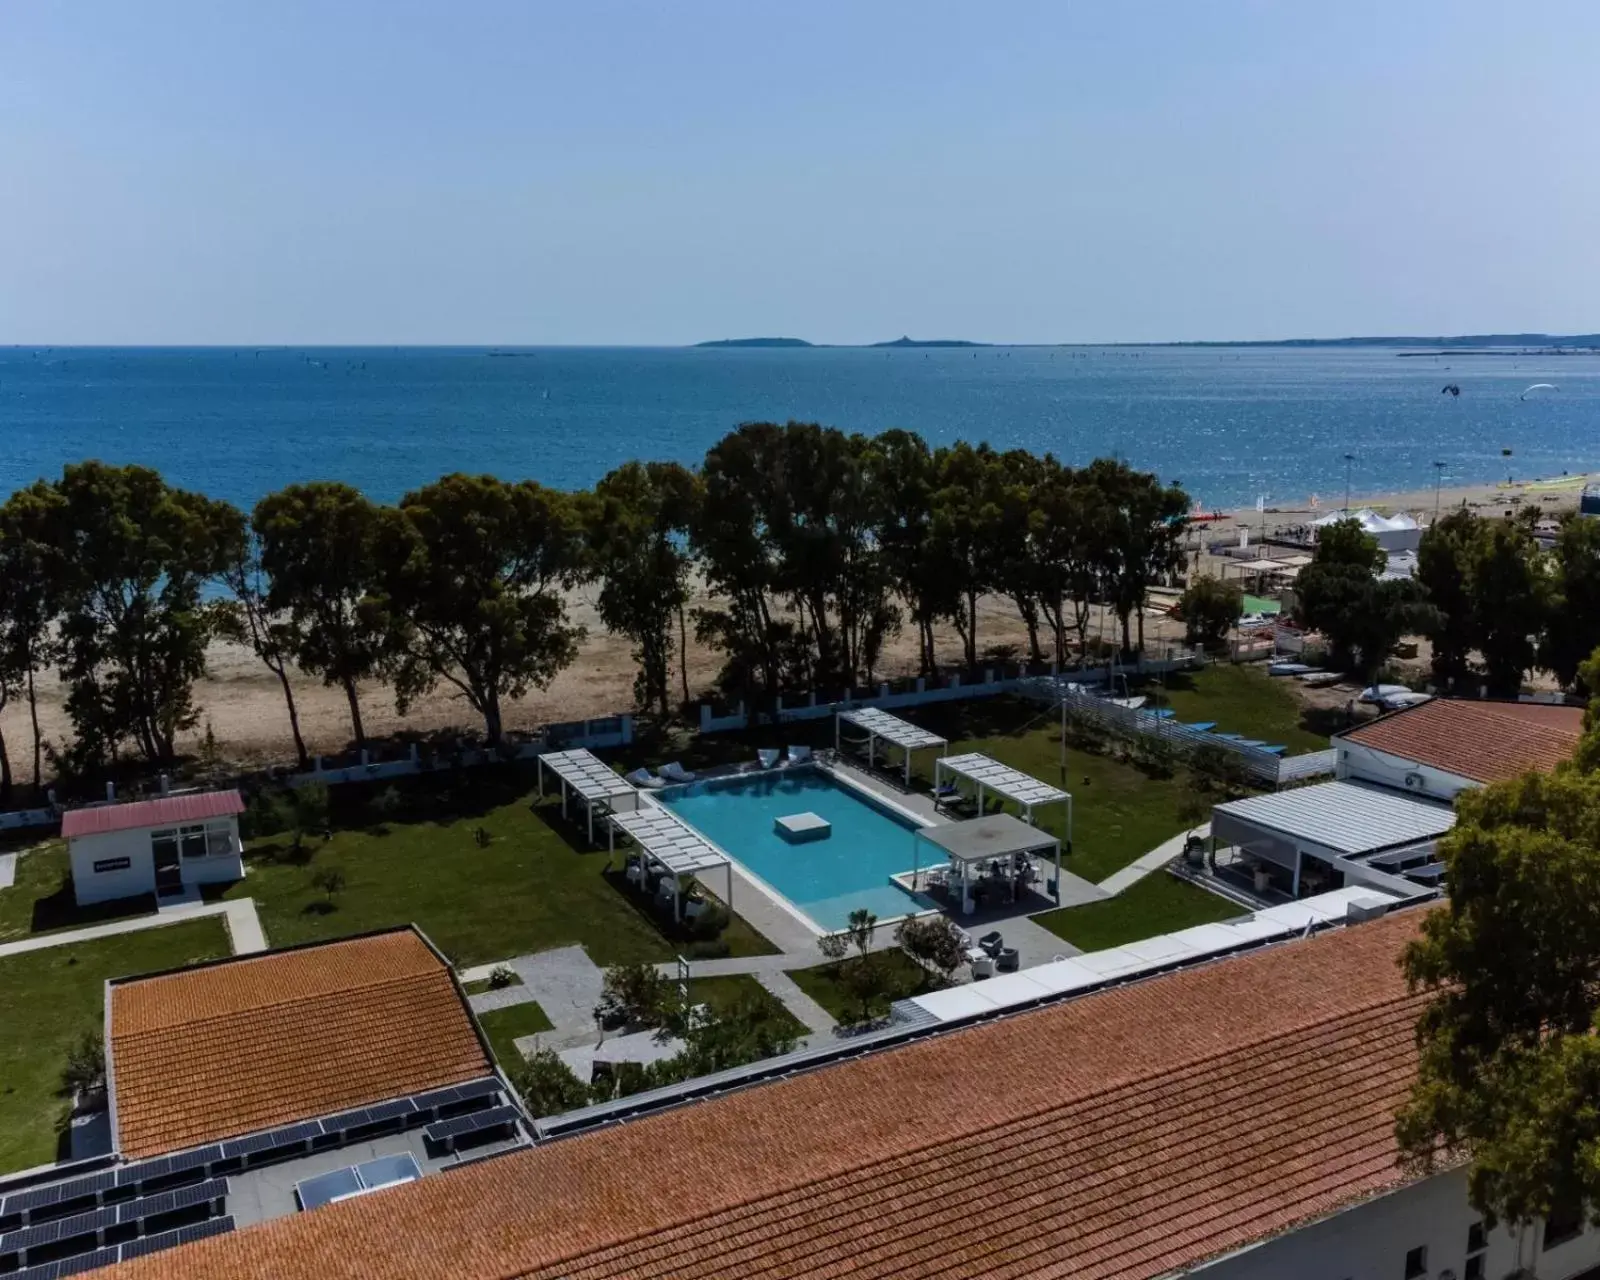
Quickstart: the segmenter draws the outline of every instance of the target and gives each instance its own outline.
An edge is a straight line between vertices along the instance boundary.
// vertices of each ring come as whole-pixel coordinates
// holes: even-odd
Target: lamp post
[[[1436,495],[1434,515],[1436,523],[1438,518],[1440,507],[1440,497],[1443,471],[1446,465],[1444,461],[1436,460],[1432,464],[1436,471]]]
[[[1356,456],[1352,453],[1347,453],[1343,455],[1346,465],[1346,486],[1343,513],[1348,516],[1350,498],[1352,466]]]

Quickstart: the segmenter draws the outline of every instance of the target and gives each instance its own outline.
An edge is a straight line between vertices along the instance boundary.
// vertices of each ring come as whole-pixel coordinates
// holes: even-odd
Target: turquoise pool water
[[[875,805],[818,768],[804,767],[691,784],[657,793],[660,800],[825,930],[843,929],[852,910],[865,907],[884,920],[934,905],[892,884],[887,877],[913,868],[913,824]],[[792,844],[774,832],[775,818],[805,812],[815,813],[833,824],[829,838]],[[921,853],[925,865],[933,855],[926,846]]]

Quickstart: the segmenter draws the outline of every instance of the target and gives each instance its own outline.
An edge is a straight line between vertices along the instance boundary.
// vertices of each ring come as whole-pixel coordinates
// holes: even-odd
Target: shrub
[[[1223,646],[1228,632],[1242,614],[1243,592],[1237,584],[1224,582],[1212,576],[1200,576],[1192,582],[1178,601],[1178,612],[1185,624],[1187,642],[1213,650]]]
[[[610,966],[605,972],[602,996],[594,1011],[595,1016],[604,1026],[617,1024],[654,1026],[659,1024],[667,1007],[669,994],[667,981],[650,965],[643,962]]]
[[[587,1105],[590,1100],[590,1090],[552,1050],[540,1049],[528,1058],[524,1066],[513,1075],[512,1082],[529,1114],[534,1117],[555,1115]]]
[[[942,915],[906,918],[898,927],[895,936],[902,949],[921,965],[949,981],[965,959],[965,945],[962,932],[952,920]]]
[[[92,1030],[86,1032],[69,1048],[61,1077],[61,1091],[69,1095],[93,1090],[104,1086],[106,1068],[104,1046],[101,1033]]]
[[[728,910],[719,903],[708,900],[704,900],[701,910],[693,920],[687,922],[691,937],[697,940],[708,941],[719,937],[727,927],[731,918]]]
[[[491,990],[503,989],[518,984],[520,979],[514,970],[505,965],[499,965],[492,969],[488,977],[488,983]]]
[[[334,897],[345,888],[346,880],[343,872],[336,867],[320,867],[312,876],[311,883],[324,894],[325,900],[331,904]]]
[[[290,825],[288,797],[280,788],[254,792],[249,798],[240,820],[241,838],[250,839],[275,835],[287,830]]]
[[[391,784],[372,796],[367,805],[369,812],[375,821],[381,824],[394,818],[403,807],[403,799],[397,787]]]

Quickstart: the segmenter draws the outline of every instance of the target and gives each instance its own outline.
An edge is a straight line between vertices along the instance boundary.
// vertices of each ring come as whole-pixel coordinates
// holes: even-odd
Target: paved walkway
[[[185,903],[153,914],[113,921],[80,929],[43,934],[0,945],[0,958],[61,945],[67,945],[181,923],[188,920],[216,916],[224,917],[236,956],[267,950],[267,945],[253,900],[241,899],[219,903]]]
[[[1187,840],[1192,833],[1206,839],[1209,835],[1210,827],[1208,823],[1191,830],[1187,830],[1176,835],[1100,882],[1098,887],[1110,895],[1118,894],[1151,873],[1163,869],[1183,852]]]

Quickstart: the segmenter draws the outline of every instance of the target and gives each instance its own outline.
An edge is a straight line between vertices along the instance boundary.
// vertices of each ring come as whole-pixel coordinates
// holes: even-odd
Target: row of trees
[[[916,629],[923,669],[935,667],[934,625],[954,623],[969,667],[980,661],[978,597],[996,592],[1015,602],[1037,659],[1086,643],[1091,603],[1102,600],[1120,621],[1124,647],[1143,643],[1141,607],[1151,584],[1182,567],[1183,492],[1109,459],[1077,471],[1048,456],[962,444],[935,450],[906,430],[870,438],[809,424],[746,424],[715,444],[697,471],[672,463],[627,463],[581,494],[485,476],[449,475],[386,506],[337,481],[297,484],[263,498],[251,512],[172,486],[148,468],[84,462],[16,493],[0,507],[0,705],[25,697],[31,716],[34,783],[42,774],[37,681],[53,669],[65,683],[75,739],[58,762],[67,772],[90,772],[125,754],[164,764],[200,716],[192,693],[214,636],[246,642],[280,683],[298,755],[306,760],[291,678],[297,669],[344,691],[356,745],[366,742],[361,688],[374,680],[390,686],[400,712],[440,684],[454,689],[480,717],[489,743],[502,739],[505,703],[545,684],[574,660],[582,633],[567,614],[567,591],[591,584],[602,623],[634,644],[637,703],[668,714],[690,629],[724,654],[723,687],[751,699],[872,678],[886,640],[908,623]],[[711,593],[707,606],[689,610],[696,572]],[[11,758],[0,738],[0,787],[11,788]]]
[[[1332,651],[1329,659],[1370,679],[1377,675],[1401,637],[1414,633],[1430,640],[1432,680],[1442,691],[1515,698],[1530,670],[1547,669],[1563,687],[1589,693],[1580,665],[1600,643],[1600,521],[1573,513],[1564,519],[1548,550],[1535,538],[1536,511],[1511,519],[1485,518],[1463,508],[1435,522],[1421,537],[1414,579],[1382,579],[1386,556],[1353,522],[1339,522],[1322,530],[1313,564],[1303,569],[1296,582],[1298,620],[1324,634]]]

